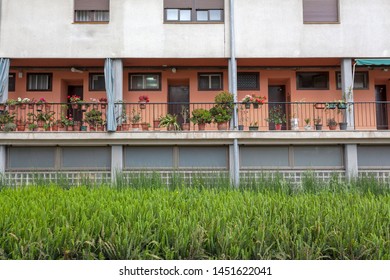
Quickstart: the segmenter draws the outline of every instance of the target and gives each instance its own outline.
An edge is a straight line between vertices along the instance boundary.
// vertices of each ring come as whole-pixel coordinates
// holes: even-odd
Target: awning
[[[390,59],[355,59],[356,65],[361,66],[390,66]]]

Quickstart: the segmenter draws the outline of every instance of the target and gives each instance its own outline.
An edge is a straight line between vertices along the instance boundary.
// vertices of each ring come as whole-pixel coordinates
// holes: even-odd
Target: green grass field
[[[266,180],[253,181],[237,190],[217,181],[214,187],[206,186],[204,181],[195,182],[191,188],[180,183],[168,188],[154,179],[152,188],[149,181],[144,179],[128,187],[122,182],[115,186],[99,186],[63,187],[51,185],[29,186],[14,188],[3,187],[0,191],[0,259],[243,259],[390,259],[390,187],[368,179],[349,184],[333,182],[322,184],[308,178],[300,189],[281,180],[272,181]]]

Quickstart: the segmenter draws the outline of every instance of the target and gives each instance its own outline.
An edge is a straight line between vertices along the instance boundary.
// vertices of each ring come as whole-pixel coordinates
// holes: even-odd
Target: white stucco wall
[[[0,56],[4,57],[21,58],[27,57],[36,58],[89,58],[124,57],[225,57],[227,52],[225,42],[226,33],[225,24],[163,24],[163,0],[110,0],[110,24],[73,24],[73,0],[2,0],[0,32]]]
[[[235,0],[236,28],[236,48],[238,57],[372,57],[390,57],[390,37],[388,33],[390,26],[390,0],[340,0],[340,24],[303,24],[302,0]]]
[[[228,16],[226,16],[225,24],[163,24],[163,0],[110,0],[110,24],[73,24],[73,0],[0,0],[1,6],[0,33],[0,56],[15,58],[94,58],[117,57],[141,58],[146,57],[159,57],[163,58],[180,57],[196,58],[201,57],[229,57],[229,49]],[[235,0],[236,30],[236,43],[237,57],[382,57],[390,57],[390,37],[387,32],[390,28],[390,0],[340,0],[340,24],[303,24],[302,7],[302,0]],[[225,13],[228,15],[229,1],[225,0]]]

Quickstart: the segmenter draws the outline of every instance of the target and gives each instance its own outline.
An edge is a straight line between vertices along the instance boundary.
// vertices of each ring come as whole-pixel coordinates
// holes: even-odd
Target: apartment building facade
[[[65,0],[45,1],[1,0],[0,7],[1,102],[26,98],[51,104],[51,122],[47,131],[13,131],[0,133],[0,171],[7,180],[26,181],[34,174],[41,173],[48,177],[63,174],[76,180],[81,175],[110,181],[116,172],[132,173],[156,170],[168,178],[173,171],[189,175],[196,171],[210,177],[215,171],[228,174],[237,182],[248,175],[259,176],[264,173],[280,173],[296,181],[308,170],[325,179],[335,174],[351,177],[361,174],[373,174],[378,177],[388,178],[390,169],[388,121],[389,117],[388,105],[390,40],[385,34],[390,21],[386,16],[390,10],[390,2],[383,0],[183,0],[125,0]],[[208,124],[205,132],[192,123],[188,131],[168,131],[152,123],[167,114],[177,115],[180,124],[189,122],[194,110],[200,108],[209,109],[214,106],[214,98],[220,91],[231,91],[235,97],[235,114],[229,130],[218,131],[215,124]],[[87,126],[86,130],[60,131],[54,129],[54,123],[64,118],[83,122],[95,103],[105,103],[109,106],[99,107],[105,128],[101,132]],[[41,114],[36,103],[29,109],[18,108],[11,114],[8,107],[3,111],[26,124]],[[268,122],[272,108],[281,107],[286,120],[281,131],[274,131],[274,124]],[[147,130],[131,129],[117,131],[117,125],[123,123],[123,111],[129,123],[135,118],[151,127]],[[247,109],[242,101],[249,94],[266,100],[259,110],[251,106]],[[71,108],[71,96],[77,96],[91,106],[85,111]],[[325,125],[331,120],[347,124],[347,130],[330,131]],[[314,120],[321,120],[324,128],[321,132],[314,129]],[[144,110],[139,107],[140,100],[146,96],[149,102]],[[347,108],[331,109],[341,103]],[[248,129],[258,126],[258,132]]]

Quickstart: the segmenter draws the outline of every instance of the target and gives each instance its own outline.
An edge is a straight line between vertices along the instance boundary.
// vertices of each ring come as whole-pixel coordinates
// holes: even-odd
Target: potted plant
[[[192,122],[196,125],[197,123],[199,131],[200,130],[205,130],[205,128],[206,124],[210,124],[212,121],[212,116],[210,112],[210,111],[207,110],[202,108],[197,108],[199,109],[195,109],[192,111],[192,115],[191,122]]]
[[[232,110],[230,107],[222,105],[223,104],[218,104],[216,105],[210,109],[210,112],[213,118],[213,122],[217,124],[218,130],[227,130],[228,128],[228,122],[231,120],[232,116]]]
[[[146,123],[141,123],[141,127],[143,131],[148,131],[151,126],[150,124],[145,122]]]
[[[11,99],[7,99],[6,104],[8,106],[8,110],[10,111],[14,111],[17,103],[17,100]]]
[[[306,131],[311,130],[312,130],[312,126],[310,124],[311,121],[310,118],[305,118],[305,120],[304,120],[306,125],[305,126],[305,130],[308,130]]]
[[[37,107],[37,111],[42,111],[43,107],[44,104],[46,108],[47,100],[46,102],[45,98],[41,97],[36,103]]]
[[[251,123],[249,127],[249,130],[252,131],[257,131],[259,128],[258,123],[256,122],[252,123]]]
[[[266,99],[266,97],[264,96],[260,96],[252,95],[252,101],[254,109],[256,109],[263,105]]]
[[[141,109],[145,109],[146,107],[146,103],[150,102],[149,97],[146,95],[141,95],[143,96],[139,96],[139,102],[138,100],[140,108]]]
[[[245,107],[245,109],[250,109],[250,106],[252,102],[253,97],[251,96],[253,95],[246,95],[241,101],[242,105],[243,103]]]
[[[348,124],[347,122],[339,122],[339,126],[340,130],[347,130]]]
[[[31,131],[36,131],[38,127],[38,125],[34,123],[30,123],[29,125],[28,123],[28,129]]]
[[[336,130],[337,126],[337,124],[338,124],[334,118],[329,118],[327,121],[327,126],[328,126],[330,130]]]
[[[6,111],[0,114],[0,130],[5,132],[14,131],[16,130],[16,124],[14,123],[15,115],[16,114],[10,113],[7,111]]]
[[[141,117],[140,113],[138,112],[134,109],[132,111],[131,119],[132,129],[135,130],[139,130],[140,125]]]
[[[160,127],[166,127],[168,131],[169,130],[180,130],[180,126],[177,121],[177,116],[168,113],[168,114],[160,118],[159,128]]]
[[[91,110],[85,113],[85,117],[84,119],[86,123],[88,123],[90,130],[96,130],[97,125],[103,122],[102,116],[102,112],[94,109]]]
[[[79,107],[79,103],[83,101],[81,100],[80,96],[76,95],[71,95],[73,96],[68,96],[69,102],[71,103],[72,109],[78,109]]]
[[[274,124],[275,126],[275,130],[281,130],[282,126],[282,124],[286,123],[286,117],[282,109],[282,105],[278,105],[273,107],[269,110],[269,116],[266,120],[266,121]]]
[[[25,131],[26,125],[26,121],[21,119],[17,119],[19,120],[16,120],[17,131]]]
[[[103,98],[99,98],[99,102],[101,106],[101,109],[106,109],[107,103],[108,101],[106,97],[101,97]]]
[[[25,110],[27,106],[28,103],[30,103],[30,99],[28,98],[23,98],[23,99],[20,97],[18,97],[16,103],[21,110]]]
[[[232,107],[233,105],[234,100],[233,95],[232,93],[225,91],[223,91],[219,93],[215,96],[214,102],[215,100],[215,103],[220,104],[226,106]]]
[[[314,119],[315,129],[318,130],[322,130],[322,119],[319,117],[318,117]]]

